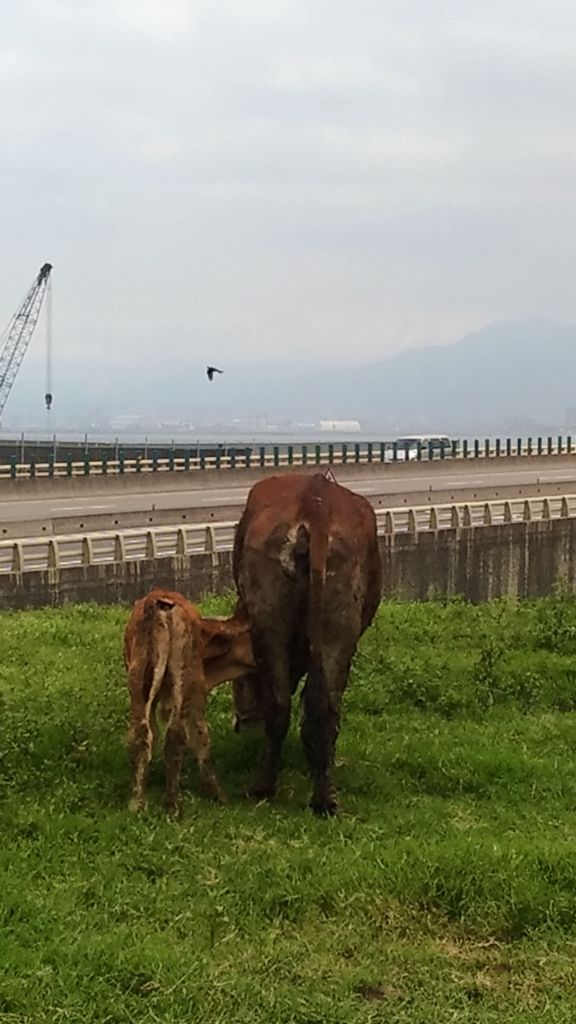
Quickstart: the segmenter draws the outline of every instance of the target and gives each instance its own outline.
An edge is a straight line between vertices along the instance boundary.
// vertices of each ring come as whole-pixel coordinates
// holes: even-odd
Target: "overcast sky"
[[[43,261],[53,261],[55,348],[59,365],[105,357],[109,366],[174,350],[193,362],[326,357],[370,361],[414,346],[448,342],[489,322],[536,315],[576,323],[576,5],[570,0],[96,0],[0,0],[0,329],[9,319]],[[41,360],[39,347],[27,359]]]

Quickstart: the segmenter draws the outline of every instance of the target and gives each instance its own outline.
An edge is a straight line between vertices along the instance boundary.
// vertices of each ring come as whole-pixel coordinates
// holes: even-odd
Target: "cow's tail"
[[[324,599],[327,561],[329,544],[329,520],[326,489],[327,483],[323,476],[319,475],[313,478],[317,486],[312,488],[307,496],[311,504],[308,516],[308,538],[309,578],[310,583],[308,617],[308,629],[311,660],[313,665],[318,665],[322,649],[322,626],[324,610]]]
[[[147,602],[144,609],[143,623],[148,646],[148,664],[152,666],[152,677],[146,707],[147,714],[151,712],[162,685],[168,662],[172,637],[172,613],[174,606],[174,602],[168,599],[156,598]]]

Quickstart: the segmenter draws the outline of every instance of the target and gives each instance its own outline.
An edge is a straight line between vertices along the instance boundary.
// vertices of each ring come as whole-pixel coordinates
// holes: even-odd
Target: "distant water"
[[[0,442],[20,442],[23,435],[25,441],[52,443],[55,436],[58,443],[104,443],[126,445],[146,443],[150,446],[165,446],[173,443],[180,447],[194,447],[198,445],[220,445],[224,447],[261,446],[259,445],[334,443],[355,443],[378,442],[388,438],[373,433],[357,432],[352,433],[324,431],[312,428],[308,431],[269,431],[239,433],[159,431],[147,433],[140,432],[58,431],[55,434],[40,430],[26,430],[22,432],[0,429]]]

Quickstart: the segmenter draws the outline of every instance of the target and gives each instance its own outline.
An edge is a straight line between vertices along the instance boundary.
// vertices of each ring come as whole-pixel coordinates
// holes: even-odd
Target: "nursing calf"
[[[205,714],[207,694],[218,684],[244,675],[254,667],[250,631],[247,621],[238,616],[225,620],[203,618],[197,608],[179,593],[155,589],[144,598],[135,603],[124,635],[124,659],[127,670],[131,704],[131,728],[128,742],[133,772],[130,806],[134,811],[143,806],[146,780],[157,729],[156,716],[158,709],[167,723],[164,748],[166,765],[166,805],[169,810],[177,810],[182,766],[185,749],[190,746],[197,758],[203,790],[216,800],[225,800],[211,763],[210,736]]]
[[[381,567],[374,510],[365,499],[321,475],[289,474],[262,480],[252,487],[236,533],[233,566],[241,603],[251,622],[257,673],[252,679],[240,679],[235,687],[236,726],[262,715],[267,733],[267,754],[251,790],[257,797],[272,796],[276,786],[282,746],[290,721],[291,698],[302,675],[307,677],[302,693],[301,737],[313,781],[312,807],[319,814],[333,814],[337,806],[332,774],[335,746],[339,729],[341,700],[358,640],[372,620],[381,597]]]

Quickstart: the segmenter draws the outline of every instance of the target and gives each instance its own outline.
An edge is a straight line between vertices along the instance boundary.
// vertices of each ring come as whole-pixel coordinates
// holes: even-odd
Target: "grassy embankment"
[[[383,606],[358,655],[347,696],[338,753],[342,817],[333,821],[316,821],[305,808],[309,786],[296,733],[289,738],[280,794],[274,804],[253,806],[243,798],[257,741],[230,733],[230,697],[225,687],[214,695],[210,712],[219,774],[231,800],[227,808],[212,807],[197,796],[195,768],[187,768],[185,815],[180,823],[167,822],[160,808],[162,769],[154,771],[150,810],[134,819],[125,810],[129,776],[123,743],[127,702],[119,648],[126,611],[88,606],[34,613],[3,614],[0,620],[0,1023],[209,1022],[347,1022],[573,1022],[576,1009],[576,603],[560,597],[531,604]]]

